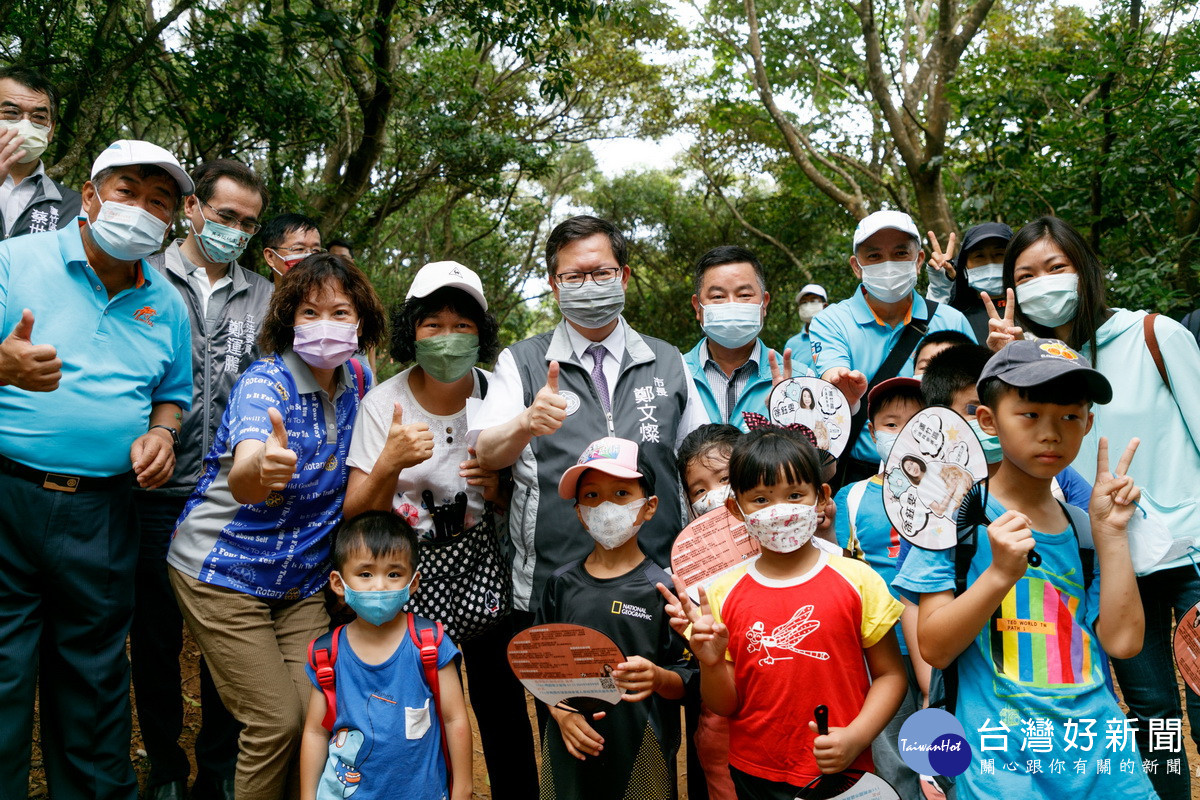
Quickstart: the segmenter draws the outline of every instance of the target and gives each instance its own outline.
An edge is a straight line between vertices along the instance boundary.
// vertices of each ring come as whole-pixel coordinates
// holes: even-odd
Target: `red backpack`
[[[432,692],[441,735],[441,749],[446,766],[448,789],[452,793],[452,769],[445,726],[441,708],[440,686],[437,663],[439,646],[444,636],[444,629],[441,623],[408,613],[408,632],[411,639],[419,648],[422,667],[426,681]],[[340,625],[309,643],[308,662],[313,669],[326,701],[326,713],[322,723],[325,729],[332,732],[336,717],[336,667],[338,634],[345,625]]]

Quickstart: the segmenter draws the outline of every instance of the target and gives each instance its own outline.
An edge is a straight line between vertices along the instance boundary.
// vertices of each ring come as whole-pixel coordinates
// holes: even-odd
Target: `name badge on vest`
[[[580,397],[574,392],[564,390],[559,392],[560,396],[566,400],[567,404],[566,412],[568,416],[572,415],[580,408],[581,402]]]

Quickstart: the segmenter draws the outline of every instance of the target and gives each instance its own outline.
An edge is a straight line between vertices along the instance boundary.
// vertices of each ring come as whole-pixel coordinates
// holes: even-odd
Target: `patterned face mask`
[[[593,507],[579,505],[580,515],[584,525],[593,539],[605,549],[612,550],[629,541],[637,532],[641,525],[634,522],[646,502],[645,498],[623,505],[608,501]]]
[[[818,521],[816,504],[777,503],[746,515],[743,509],[744,522],[748,533],[765,549],[778,553],[792,553],[810,541],[815,531]]]

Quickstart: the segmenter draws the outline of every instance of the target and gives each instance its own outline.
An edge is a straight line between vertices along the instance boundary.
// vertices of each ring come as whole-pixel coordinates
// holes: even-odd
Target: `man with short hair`
[[[309,255],[323,252],[320,232],[315,221],[306,216],[295,213],[285,213],[270,219],[262,228],[260,237],[263,248],[263,257],[272,272],[271,279],[276,280]]]
[[[166,557],[175,524],[200,477],[203,457],[208,453],[227,404],[230,390],[243,371],[259,357],[258,334],[273,287],[270,281],[236,263],[259,228],[269,198],[263,180],[247,166],[234,160],[218,159],[201,164],[192,173],[196,191],[183,202],[189,234],[147,260],[180,293],[188,310],[192,339],[193,408],[183,416],[175,473],[167,483],[153,491],[134,491],[134,517],[140,536],[135,609],[130,635],[132,670],[140,729],[151,765],[146,800],[185,800],[191,764],[178,742],[183,726],[179,668],[183,623],[168,576]],[[205,663],[201,658],[200,681],[203,721],[195,743],[197,776],[191,797],[232,800],[240,727],[222,703]]]
[[[0,330],[11,332],[0,344],[0,641],[0,798],[18,798],[27,795],[35,688],[38,693],[42,752],[50,795],[57,800],[136,800],[138,787],[129,759],[131,720],[125,642],[132,614],[137,542],[127,525],[132,487],[155,488],[172,476],[181,414],[192,402],[191,341],[186,309],[177,292],[144,261],[159,248],[183,197],[193,191],[192,181],[169,152],[144,141],[121,140],[99,154],[81,193],[84,217],[62,230],[18,237],[0,243]]]
[[[840,388],[856,411],[851,430],[857,433],[841,457],[835,489],[877,473],[879,459],[870,436],[865,429],[865,409],[858,404],[869,388],[888,378],[913,376],[913,353],[921,336],[937,330],[958,330],[975,341],[969,323],[958,310],[920,297],[915,290],[919,269],[924,257],[916,225],[907,213],[888,210],[875,212],[861,220],[855,231],[850,267],[862,283],[851,297],[825,309],[813,319],[810,330],[819,374]],[[884,376],[882,368],[893,351],[895,368]]]
[[[786,342],[785,351],[790,350],[792,360],[808,367],[814,367],[817,361],[816,355],[813,351],[810,329],[812,321],[818,313],[829,305],[826,290],[818,284],[810,283],[803,287],[795,297],[797,312],[801,322],[801,330]]]
[[[73,223],[80,209],[80,193],[64,186],[46,175],[41,156],[53,138],[58,120],[57,94],[52,84],[41,74],[23,67],[0,68],[0,240],[19,235],[59,229]]]
[[[707,420],[679,351],[668,343],[635,332],[621,315],[630,274],[625,237],[611,222],[590,216],[575,216],[556,226],[546,244],[547,273],[563,319],[553,331],[513,344],[499,355],[488,394],[470,427],[480,432],[476,449],[482,467],[496,470],[512,465],[515,484],[508,528],[514,547],[514,604],[519,611],[528,613],[552,571],[591,552],[593,541],[580,527],[572,503],[557,496],[557,481],[591,442],[608,436],[634,440],[653,471],[661,502],[658,512],[638,534],[644,550],[656,563],[669,564],[670,547],[683,524],[681,490],[674,464],[674,450],[685,435]]]
[[[328,246],[328,251],[335,255],[340,255],[348,258],[353,261],[354,257],[351,243],[344,239],[338,238],[331,241]]]
[[[747,411],[766,416],[768,399],[773,385],[772,371],[767,352],[774,353],[777,368],[783,370],[784,363],[780,355],[769,350],[759,337],[770,301],[761,264],[753,252],[744,247],[727,245],[714,248],[702,255],[694,270],[695,293],[692,298],[692,307],[705,335],[684,358],[709,422],[730,424],[748,430],[742,413]],[[793,357],[792,375],[811,375],[811,371]]]

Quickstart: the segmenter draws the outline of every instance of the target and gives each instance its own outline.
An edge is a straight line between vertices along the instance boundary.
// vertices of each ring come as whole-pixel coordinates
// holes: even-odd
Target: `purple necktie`
[[[603,369],[603,361],[607,350],[602,344],[594,343],[588,347],[585,353],[593,357],[593,365],[591,373],[591,378],[606,412],[611,412],[611,404],[607,382]]]

